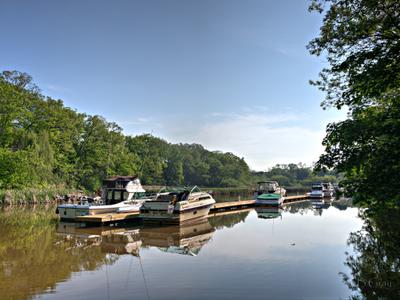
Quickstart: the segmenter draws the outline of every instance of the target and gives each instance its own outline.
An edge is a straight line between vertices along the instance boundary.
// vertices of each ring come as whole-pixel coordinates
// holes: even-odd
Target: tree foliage
[[[308,188],[315,182],[328,182],[337,183],[340,176],[336,171],[320,170],[322,171],[315,172],[309,167],[302,163],[295,164],[291,163],[292,164],[278,164],[271,168],[267,171],[263,172],[252,172],[252,176],[254,181],[274,180],[279,182],[282,186],[291,187],[304,188]]]
[[[109,122],[100,116],[93,116],[79,113],[65,106],[61,100],[52,99],[41,94],[39,89],[28,74],[15,71],[4,71],[0,76],[0,188],[43,187],[51,185],[64,184],[68,186],[94,190],[100,187],[103,178],[113,175],[139,175],[144,183],[150,185],[193,185],[222,187],[235,186],[248,184],[250,171],[244,160],[230,153],[211,152],[196,144],[172,144],[147,134],[133,137],[124,135],[120,126]]]
[[[382,202],[388,199],[399,200],[398,192],[400,188],[400,57],[400,2],[396,0],[313,0],[310,9],[324,14],[323,24],[320,30],[320,35],[309,43],[308,47],[312,55],[327,55],[329,66],[321,70],[319,79],[311,82],[325,92],[326,97],[322,104],[324,108],[332,106],[340,109],[345,105],[349,110],[348,119],[342,122],[328,124],[327,134],[324,140],[325,152],[319,159],[318,168],[334,168],[346,174],[343,184],[350,193],[357,196],[357,200],[370,204]]]

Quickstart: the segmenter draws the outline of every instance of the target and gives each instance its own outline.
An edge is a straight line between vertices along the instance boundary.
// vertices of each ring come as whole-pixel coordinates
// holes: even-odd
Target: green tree
[[[349,110],[348,119],[342,122],[328,124],[327,134],[324,140],[325,152],[318,161],[317,168],[333,168],[345,174],[345,179],[342,183],[350,194],[354,195],[356,200],[372,205],[390,200],[394,202],[399,201],[400,179],[400,17],[400,2],[396,0],[313,0],[310,9],[325,14],[319,36],[310,42],[308,46],[311,54],[317,55],[326,54],[330,65],[321,71],[320,78],[312,83],[327,94],[321,105],[325,108],[333,106],[339,109],[346,105]]]

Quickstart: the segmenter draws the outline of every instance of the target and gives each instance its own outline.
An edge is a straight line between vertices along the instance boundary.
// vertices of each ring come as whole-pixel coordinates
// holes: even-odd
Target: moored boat
[[[175,224],[186,223],[202,219],[207,218],[210,209],[215,203],[215,201],[209,193],[202,191],[196,186],[190,190],[185,190],[159,194],[155,200],[144,203],[140,209],[142,218],[145,223],[170,223]]]
[[[114,204],[106,205],[94,205],[89,203],[81,204],[61,204],[57,206],[56,213],[60,214],[60,219],[66,221],[73,221],[80,216],[101,214],[105,213],[128,212],[139,211],[144,202],[152,200],[152,198],[143,196],[145,192],[145,191],[141,185],[140,180],[135,176],[130,177],[126,176],[118,177],[117,176],[110,179],[105,180],[105,182],[115,182],[114,191],[109,184],[106,188],[107,194],[113,194],[111,199],[115,199],[115,193],[119,192],[123,201]],[[102,196],[106,203],[108,196],[103,194]],[[138,195],[142,196],[141,198],[133,198]],[[133,179],[129,181],[125,179]],[[121,184],[122,182],[126,184]]]
[[[262,182],[258,182],[257,191],[256,189],[255,196],[255,204],[258,205],[269,205],[280,206],[284,202],[284,198],[286,195],[286,191],[283,187],[279,186],[278,182],[274,181],[264,181]]]
[[[331,198],[333,196],[334,192],[334,188],[331,182],[326,182],[322,183],[322,184],[324,188],[324,197],[328,197]]]
[[[324,198],[324,193],[325,189],[323,185],[320,183],[314,183],[311,188],[311,192],[309,194],[309,198],[314,199],[320,199]]]

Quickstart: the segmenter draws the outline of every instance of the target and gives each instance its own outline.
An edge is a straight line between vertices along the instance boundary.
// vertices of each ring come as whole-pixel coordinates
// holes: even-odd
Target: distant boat
[[[286,196],[286,190],[282,187],[280,187],[277,181],[265,181],[261,182],[258,182],[257,191],[256,189],[255,196],[255,204],[258,205],[278,205],[278,206],[282,205],[282,204],[284,200],[284,196]]]
[[[323,183],[314,183],[311,188],[311,192],[309,194],[309,198],[314,199],[323,199],[325,194],[325,187],[321,184]]]
[[[322,183],[322,184],[324,188],[324,197],[329,197],[330,199],[333,195],[335,190],[331,182],[326,182]]]
[[[184,190],[165,193],[158,195],[156,199],[152,201],[145,202],[140,209],[143,220],[146,223],[152,222],[161,223],[185,223],[202,219],[207,218],[210,209],[215,203],[215,201],[209,193],[202,191],[196,186],[190,190]]]
[[[140,180],[136,176],[132,177],[123,176],[117,177],[118,176],[105,180],[105,182],[114,182],[114,188],[109,184],[106,188],[107,193],[111,193],[114,195],[110,198],[114,199],[117,192],[121,194],[122,200],[125,196],[126,199],[117,203],[108,205],[75,204],[64,204],[58,205],[56,211],[60,216],[60,220],[73,221],[76,217],[88,215],[93,215],[106,213],[127,212],[139,211],[144,202],[153,200],[153,197],[143,197],[144,195],[145,191],[141,185]],[[107,196],[103,195],[103,199],[107,199]],[[133,198],[138,195],[142,198]],[[133,179],[128,181],[127,179]]]

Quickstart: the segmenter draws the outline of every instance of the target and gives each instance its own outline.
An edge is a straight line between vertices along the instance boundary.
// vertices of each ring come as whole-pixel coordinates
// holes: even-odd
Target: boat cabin
[[[320,183],[313,183],[311,189],[313,190],[317,190],[321,191],[324,190],[324,186]]]
[[[332,183],[330,182],[326,182],[322,183],[323,187],[328,190],[332,190],[334,189]]]
[[[128,199],[130,192],[130,186],[137,181],[140,186],[140,182],[137,176],[114,176],[103,180],[102,195],[103,200],[107,205],[117,203]],[[141,191],[136,191],[139,192]]]
[[[278,182],[274,181],[266,181],[262,182],[258,182],[257,185],[257,191],[259,192],[263,192],[274,193],[277,189],[278,191],[279,186]]]

